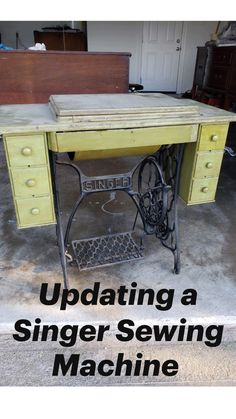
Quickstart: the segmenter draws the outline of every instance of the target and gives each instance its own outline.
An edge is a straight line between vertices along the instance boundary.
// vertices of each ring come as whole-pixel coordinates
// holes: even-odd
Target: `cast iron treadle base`
[[[143,258],[143,253],[141,248],[135,242],[130,232],[108,235],[81,240],[72,241],[72,244],[76,261],[80,270],[85,270],[97,267],[120,263]]]

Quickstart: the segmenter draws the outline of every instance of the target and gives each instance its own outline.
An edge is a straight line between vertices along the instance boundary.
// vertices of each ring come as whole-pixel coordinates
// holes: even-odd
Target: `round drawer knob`
[[[211,137],[211,141],[216,142],[218,139],[219,138],[218,135],[212,135]]]
[[[32,155],[32,149],[29,147],[24,147],[21,151],[21,152],[24,156],[28,156]]]
[[[26,182],[26,186],[29,187],[33,187],[37,184],[36,183],[35,179],[28,179]]]
[[[211,169],[213,167],[213,163],[211,162],[207,162],[206,164],[206,168]]]
[[[204,187],[200,190],[204,193],[207,193],[209,189],[208,187]]]
[[[31,210],[31,214],[34,215],[38,215],[40,212],[39,208],[32,208]]]

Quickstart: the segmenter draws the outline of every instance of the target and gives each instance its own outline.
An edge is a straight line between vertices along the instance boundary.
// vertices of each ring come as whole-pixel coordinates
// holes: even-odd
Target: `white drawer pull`
[[[29,147],[26,147],[22,148],[21,152],[24,156],[28,156],[32,155],[32,149]]]
[[[34,179],[29,179],[25,182],[27,187],[34,187],[36,184],[36,180]]]
[[[32,208],[31,210],[31,214],[34,215],[38,215],[40,212],[39,208]]]

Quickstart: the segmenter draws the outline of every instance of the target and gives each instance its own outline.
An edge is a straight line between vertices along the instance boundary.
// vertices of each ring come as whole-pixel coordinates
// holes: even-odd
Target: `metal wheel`
[[[170,188],[165,182],[163,178],[162,172],[154,156],[149,156],[141,163],[139,172],[138,181],[139,206],[140,214],[144,224],[144,229],[147,234],[153,234],[156,229],[156,226],[161,224],[165,218],[167,210],[167,195]]]

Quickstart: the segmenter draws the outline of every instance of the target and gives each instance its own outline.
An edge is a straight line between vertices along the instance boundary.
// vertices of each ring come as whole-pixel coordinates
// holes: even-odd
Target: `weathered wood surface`
[[[138,93],[134,94],[95,94],[89,95],[85,94],[77,95],[52,95],[49,100],[52,109],[57,117],[60,116],[62,121],[62,117],[89,116],[105,115],[110,117],[123,115],[126,117],[133,114],[136,116],[149,117],[158,117],[159,114],[181,114],[189,114],[197,116],[199,115],[199,108],[195,102],[195,105],[190,105],[183,100],[178,99],[159,93],[146,94],[144,93]]]
[[[132,117],[127,117],[123,120],[109,119],[103,114],[103,120],[97,121],[92,117],[81,116],[81,120],[76,122],[70,121],[57,121],[55,117],[47,104],[9,105],[4,105],[0,106],[0,133],[14,133],[35,132],[39,131],[44,132],[67,131],[112,129],[133,128],[159,126],[182,125],[188,124],[211,123],[211,124],[225,122],[236,121],[236,114],[203,104],[197,103],[200,111],[198,115],[191,116],[188,114],[177,115],[173,112],[171,117],[159,115],[159,117],[153,117],[143,119],[139,117],[135,118],[135,113]],[[187,106],[196,106],[196,102],[188,99],[182,99]],[[132,93],[126,95],[137,95]],[[167,95],[163,95],[165,99]]]

